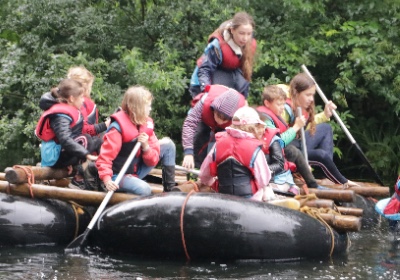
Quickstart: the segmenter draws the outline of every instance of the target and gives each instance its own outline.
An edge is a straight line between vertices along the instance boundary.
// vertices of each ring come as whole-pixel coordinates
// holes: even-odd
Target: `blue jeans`
[[[143,161],[140,161],[137,166],[137,177],[130,174],[125,175],[121,181],[119,185],[120,186],[119,190],[135,194],[142,196],[146,196],[151,194],[151,187],[146,181],[142,180],[145,176],[149,174],[154,167],[155,166],[148,166],[143,163]],[[160,140],[160,160],[163,166],[175,166],[176,154],[176,148],[174,143],[170,138],[164,138]],[[115,180],[118,174],[114,174],[111,180]]]
[[[176,147],[174,143],[170,138],[166,137],[164,137],[159,141],[160,143],[160,159],[162,166],[175,166],[176,162]]]
[[[343,176],[338,169],[333,160],[333,133],[330,124],[326,123],[321,123],[316,126],[316,131],[314,135],[311,135],[307,130],[305,134],[306,138],[307,152],[310,166],[316,166],[320,167],[327,177],[333,182],[343,184],[349,180]],[[296,138],[290,145],[294,144],[297,148],[301,149],[301,142]]]

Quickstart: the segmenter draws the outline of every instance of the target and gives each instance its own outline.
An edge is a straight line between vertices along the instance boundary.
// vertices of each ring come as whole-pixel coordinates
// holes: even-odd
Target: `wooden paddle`
[[[81,248],[86,244],[88,234],[89,234],[95,224],[111,198],[114,192],[115,191],[108,191],[107,195],[106,195],[93,217],[83,234],[80,235],[76,238],[66,247],[65,252],[68,253],[79,253]],[[119,184],[130,164],[137,153],[141,145],[138,141],[120,171],[115,181],[116,184]]]
[[[355,146],[357,151],[372,172],[375,178],[376,182],[383,186],[385,185],[383,183],[379,176],[372,167],[370,163],[353,137],[338,115],[335,110],[331,110],[334,117],[339,124],[346,135],[349,139],[353,146]],[[306,74],[314,81],[316,88],[316,89],[324,103],[326,104],[329,102],[325,95],[322,91],[305,65],[300,66]]]

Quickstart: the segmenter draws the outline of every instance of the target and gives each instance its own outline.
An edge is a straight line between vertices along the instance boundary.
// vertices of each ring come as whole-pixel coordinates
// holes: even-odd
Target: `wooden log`
[[[389,187],[377,186],[353,186],[355,187],[350,187],[346,190],[351,190],[355,192],[357,194],[367,197],[388,197],[390,196],[390,192]],[[343,190],[343,186],[335,184],[336,185],[327,185],[328,188]]]
[[[6,180],[5,177],[5,173],[4,172],[0,172],[0,180],[4,180],[2,181]]]
[[[32,184],[32,190],[35,198],[50,198],[57,199],[65,201],[73,201],[81,205],[86,206],[96,206],[100,205],[107,193],[105,192],[90,191],[56,187],[37,184]],[[14,185],[14,184],[9,185],[8,181],[0,181],[0,192],[7,193],[14,195],[24,196],[31,197],[31,196],[29,187],[27,183]],[[114,193],[109,202],[110,206],[116,204],[126,200],[138,197],[137,195],[122,193]]]
[[[334,209],[334,202],[333,200],[325,199],[317,199],[315,200],[309,200],[305,202],[304,203],[305,206],[319,208],[327,208]],[[302,204],[303,206],[303,203]]]
[[[349,215],[353,216],[362,217],[363,213],[363,209],[362,208],[348,207],[344,207],[338,206],[337,208],[339,212],[343,215]]]
[[[354,232],[359,231],[361,228],[361,218],[359,217],[344,215],[339,215],[324,213],[320,213],[321,218],[328,224],[338,231],[341,232],[350,232],[348,231]]]
[[[68,187],[68,186],[70,183],[70,179],[66,178],[61,178],[63,179],[55,179],[47,180],[43,180],[40,182],[36,182],[36,183],[44,185],[60,187]]]
[[[309,188],[309,194],[314,193],[318,198],[323,199],[330,199],[335,201],[346,202],[353,202],[355,199],[355,195],[354,191],[350,190],[322,190],[311,188]],[[301,194],[305,194],[303,189],[301,189]]]
[[[60,169],[48,167],[28,166],[23,166],[30,169],[34,176],[36,180],[41,180],[60,179],[68,177],[68,172],[67,168],[58,168]],[[6,180],[12,184],[28,183],[27,175],[23,169],[19,168],[7,167],[5,170],[5,176]]]

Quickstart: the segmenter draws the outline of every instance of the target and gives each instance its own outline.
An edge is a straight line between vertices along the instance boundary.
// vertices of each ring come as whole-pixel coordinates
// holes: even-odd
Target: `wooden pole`
[[[350,232],[355,232],[360,230],[361,228],[361,218],[359,217],[344,215],[339,215],[324,213],[320,213],[321,218],[328,224],[338,231],[345,232],[352,231]]]
[[[302,207],[303,205],[305,206],[319,208],[325,208],[334,209],[334,202],[333,200],[325,199],[318,199],[314,200],[309,200],[304,202],[304,205],[302,202]]]
[[[35,198],[50,198],[57,199],[65,201],[73,201],[81,205],[86,206],[98,206],[103,200],[107,193],[103,192],[80,190],[35,184],[32,184],[32,191]],[[9,183],[5,181],[0,181],[0,192],[16,195],[20,196],[31,197],[29,186],[27,183],[21,184],[14,185],[14,184],[9,185]],[[115,193],[108,204],[113,205],[119,203],[126,200],[138,197],[137,195],[122,193]]]
[[[41,180],[60,179],[68,177],[68,170],[65,168],[59,169],[47,167],[29,166],[22,166],[25,168],[29,168],[33,174],[36,180]],[[5,170],[5,177],[7,181],[13,184],[26,183],[28,182],[27,174],[25,172],[22,168],[7,167]]]
[[[390,196],[390,192],[389,187],[378,186],[376,187],[371,186],[371,187],[366,186],[362,186],[358,187],[359,186],[353,186],[355,187],[350,187],[346,190],[351,190],[355,192],[357,194],[367,197],[388,197]],[[326,187],[333,189],[340,190],[338,189],[343,190],[343,186],[335,184],[336,185],[327,185]]]
[[[323,199],[331,199],[335,201],[348,202],[353,202],[355,199],[355,195],[354,191],[350,190],[333,190],[335,189],[329,190],[321,190],[313,188],[309,188],[309,194],[314,193],[318,198]],[[304,195],[305,194],[303,190],[300,192]]]
[[[342,207],[338,206],[337,208],[339,212],[343,215],[348,215],[360,217],[363,215],[363,209],[361,208],[346,207]]]

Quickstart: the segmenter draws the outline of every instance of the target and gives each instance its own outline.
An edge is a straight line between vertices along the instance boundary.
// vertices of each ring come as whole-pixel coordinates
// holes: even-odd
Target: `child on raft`
[[[222,131],[231,124],[231,120],[235,111],[246,104],[246,101],[242,94],[235,90],[222,85],[211,85],[206,87],[205,91],[189,113],[184,121],[182,131],[182,144],[184,151],[184,157],[182,166],[188,169],[199,168],[211,147],[215,141],[214,137],[215,133]]]
[[[296,165],[286,159],[284,151],[284,143],[279,134],[279,129],[269,128],[267,127],[262,137],[263,145],[263,151],[266,157],[267,161],[271,174],[272,179],[270,185],[273,189],[282,192],[289,192],[295,195],[299,195],[300,191],[299,187],[294,183],[292,172],[296,170]],[[260,112],[259,114],[261,120],[266,121],[262,118],[264,117]]]
[[[318,185],[311,171],[309,164],[307,163],[303,154],[300,150],[293,145],[288,145],[286,144],[292,140],[289,139],[294,139],[299,130],[305,125],[306,121],[304,116],[297,116],[294,121],[292,126],[289,126],[281,116],[284,114],[286,105],[287,95],[280,85],[268,85],[263,89],[262,100],[263,105],[256,107],[268,127],[266,131],[273,131],[277,129],[281,145],[283,147],[283,152],[288,162],[293,162],[295,165],[295,169],[304,178],[305,182],[309,188],[317,188]]]
[[[243,94],[246,99],[249,92],[249,85],[251,80],[254,56],[256,51],[256,41],[253,36],[255,27],[255,23],[252,17],[246,12],[238,12],[230,19],[221,24],[208,38],[208,44],[204,51],[203,55],[197,60],[196,66],[191,78],[189,91],[193,99],[204,91],[207,85],[217,84],[221,84],[234,89]]]
[[[281,136],[287,146],[292,145],[301,150],[301,140],[297,139],[295,131],[288,128],[295,125],[295,120],[294,116],[297,107],[301,107],[303,116],[306,122],[306,133],[305,131],[308,158],[310,166],[317,166],[321,168],[329,180],[338,184],[343,184],[344,187],[359,186],[356,183],[349,180],[342,175],[336,166],[333,160],[333,132],[331,126],[327,123],[332,115],[332,111],[336,109],[336,105],[331,101],[326,104],[323,112],[316,114],[315,109],[314,97],[316,92],[316,85],[313,79],[309,77],[306,73],[300,73],[291,79],[288,93],[289,97],[286,100],[287,105],[284,111],[279,118],[272,116],[268,126],[280,128]],[[289,153],[286,154],[290,160]]]
[[[84,121],[80,111],[83,101],[84,88],[80,82],[70,79],[63,79],[57,87],[51,89],[50,93],[54,102],[48,105],[48,107],[44,107],[45,111],[41,116],[35,130],[36,136],[42,140],[41,147],[41,166],[46,168],[46,166],[58,168],[68,167],[70,175],[72,173],[73,167],[82,162],[88,160],[94,161],[98,157],[91,154],[97,147],[92,139],[89,135],[82,135],[82,129]]]
[[[157,165],[160,155],[160,144],[154,132],[154,124],[150,116],[151,107],[153,96],[149,90],[142,86],[132,86],[125,92],[121,106],[121,110],[111,115],[111,123],[107,131],[103,137],[103,143],[101,147],[99,156],[96,162],[99,176],[108,191],[123,191],[143,196],[151,195],[151,190],[150,185],[142,179]],[[141,148],[129,166],[124,176],[118,185],[114,181],[128,157],[137,142],[141,143]]]
[[[211,150],[208,154],[201,166],[199,178],[202,184],[209,186],[216,191],[220,193],[235,195],[245,198],[251,198],[258,192],[257,197],[259,200],[268,201],[275,199],[276,197],[270,185],[271,173],[264,154],[262,150],[263,143],[262,138],[265,128],[265,123],[260,119],[256,110],[247,106],[238,109],[233,116],[231,126],[227,127],[226,131],[217,133],[215,138],[216,142]]]
[[[99,135],[107,129],[110,123],[110,119],[107,119],[106,121],[99,123],[99,114],[97,106],[91,98],[91,94],[93,83],[95,79],[94,75],[87,69],[83,66],[74,66],[69,69],[67,74],[67,78],[75,80],[81,82],[84,88],[84,100],[83,105],[81,108],[81,112],[85,121],[85,126],[82,132],[94,136]]]

